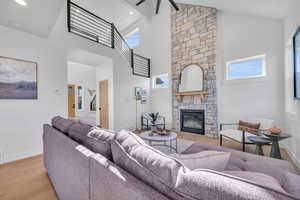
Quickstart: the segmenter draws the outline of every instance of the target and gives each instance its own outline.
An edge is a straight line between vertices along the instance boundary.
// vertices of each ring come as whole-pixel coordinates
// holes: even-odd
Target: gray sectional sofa
[[[180,200],[254,200],[258,199],[265,200],[289,200],[300,199],[300,179],[295,170],[288,162],[241,152],[219,147],[195,143],[182,154],[193,154],[209,150],[213,151],[230,152],[230,158],[223,172],[205,169],[189,170],[179,161],[163,154],[145,144],[133,134],[125,131],[105,135],[104,131],[94,128],[89,125],[80,122],[59,117],[54,117],[51,125],[44,125],[43,141],[44,145],[44,163],[50,179],[60,200]],[[91,132],[95,133],[97,139],[93,138]]]

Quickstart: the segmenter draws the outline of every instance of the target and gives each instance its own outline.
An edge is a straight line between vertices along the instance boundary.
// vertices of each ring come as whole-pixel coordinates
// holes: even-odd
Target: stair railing
[[[68,0],[67,10],[68,32],[72,33],[103,45],[117,50],[122,57],[126,60],[131,68],[134,75],[150,78],[150,59],[134,53],[134,50],[130,48],[126,41],[117,29],[114,24],[107,21],[103,19],[91,12],[74,3],[70,0]]]

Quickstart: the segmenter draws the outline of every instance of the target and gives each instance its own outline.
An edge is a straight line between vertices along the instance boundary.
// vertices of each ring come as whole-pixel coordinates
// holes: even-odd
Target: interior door
[[[99,105],[100,105],[99,109],[100,117],[100,126],[103,128],[108,129],[109,127],[109,111],[108,106],[109,108],[108,95],[108,80],[104,80],[99,82],[99,88],[100,100]]]
[[[74,118],[76,116],[75,109],[75,85],[68,85],[68,114],[69,118]]]

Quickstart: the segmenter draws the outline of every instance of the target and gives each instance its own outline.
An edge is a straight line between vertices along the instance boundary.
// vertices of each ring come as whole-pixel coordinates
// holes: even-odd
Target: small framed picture
[[[135,96],[141,96],[141,94],[142,88],[138,87],[135,87]]]
[[[142,96],[141,100],[141,104],[147,104],[147,97],[146,96]]]
[[[147,92],[148,94],[147,89],[142,89],[141,92],[141,96],[147,96]]]

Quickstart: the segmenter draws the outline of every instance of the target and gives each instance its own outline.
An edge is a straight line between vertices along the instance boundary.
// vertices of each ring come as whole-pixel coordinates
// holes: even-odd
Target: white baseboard
[[[294,152],[291,151],[287,145],[282,145],[283,147],[287,152],[292,161],[298,169],[300,172],[300,161],[297,157]]]
[[[22,152],[8,154],[4,154],[2,151],[1,160],[1,164],[7,163],[31,157],[42,154],[42,150],[40,149],[30,149],[30,150]]]

